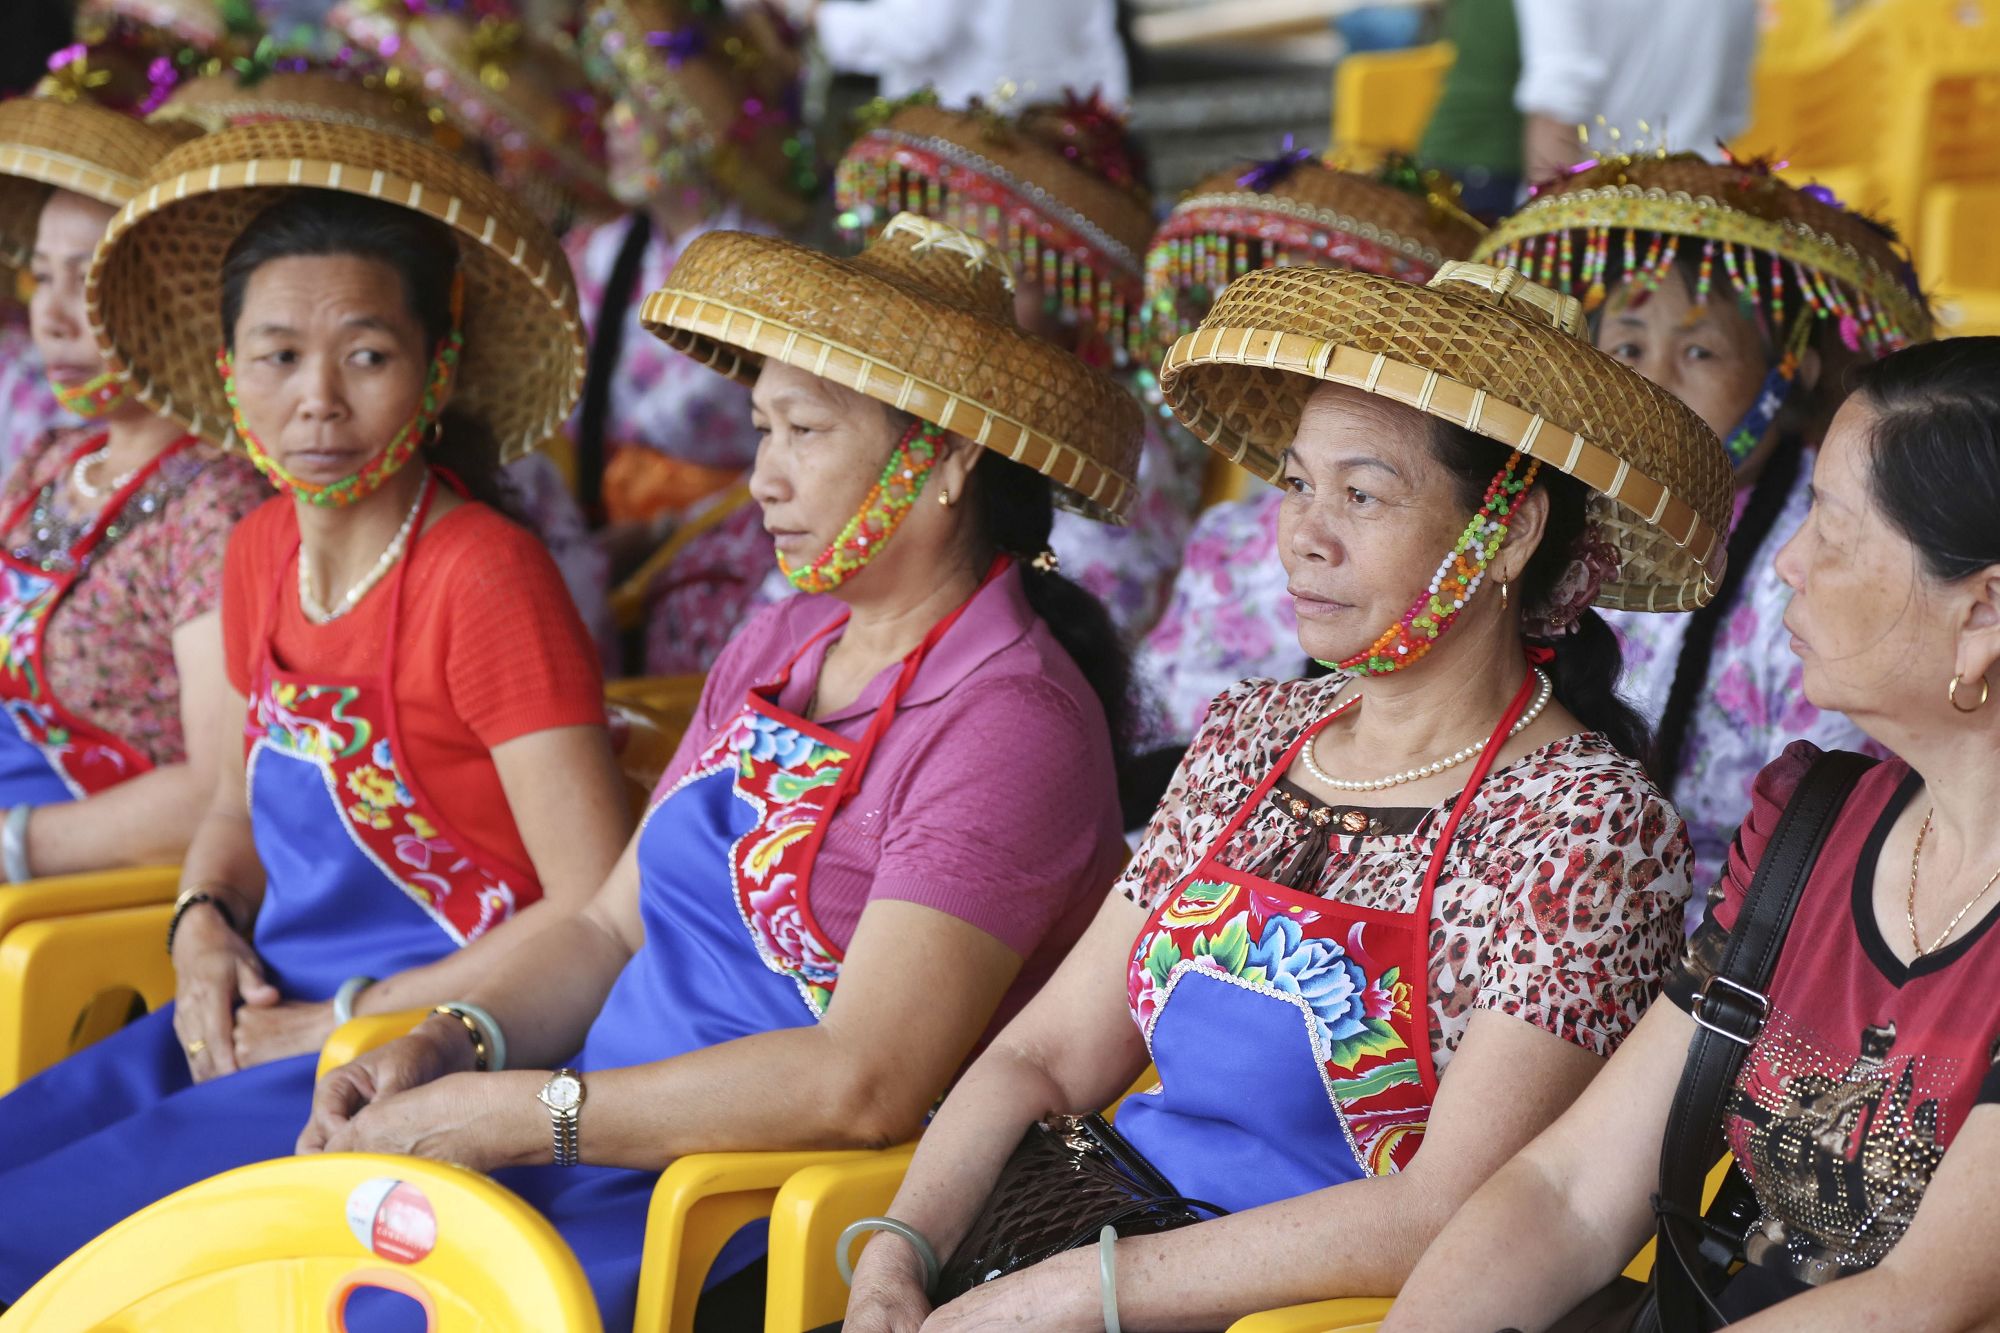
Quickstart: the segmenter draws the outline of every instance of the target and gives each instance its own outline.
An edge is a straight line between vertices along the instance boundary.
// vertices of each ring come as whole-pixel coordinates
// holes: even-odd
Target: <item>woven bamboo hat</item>
[[[146,124],[129,116],[83,101],[64,102],[50,98],[29,97],[0,102],[0,268],[24,269],[32,248],[42,208],[54,189],[68,190],[113,207],[123,207],[137,192],[144,176],[186,136],[179,132]]]
[[[764,218],[785,227],[804,222],[821,182],[797,111],[802,67],[799,54],[761,10],[729,14],[705,0],[595,0],[587,8],[577,50],[587,74],[610,95],[626,99],[659,141],[656,167],[666,181],[713,185]]]
[[[496,159],[496,174],[543,217],[553,219],[577,203],[609,209],[613,204],[605,169],[600,124],[603,111],[574,59],[515,22],[490,15],[474,20],[459,13],[432,11],[411,14],[401,5],[372,0],[344,0],[328,13],[327,23],[388,64],[469,136],[490,146]]]
[[[1152,198],[1143,181],[1143,166],[1121,116],[1096,98],[1067,93],[1062,103],[1034,104],[1010,116],[977,105],[964,111],[945,110],[926,98],[885,110],[880,123],[860,136],[843,157],[835,173],[838,222],[851,238],[868,236],[899,211],[917,212],[980,237],[1009,257],[1017,272],[1036,277],[1059,302],[1066,318],[1097,327],[1120,353],[1137,349],[1144,296],[1143,255],[1153,230]]]
[[[463,140],[440,125],[441,111],[434,117],[412,94],[395,92],[359,76],[322,69],[276,71],[248,84],[231,71],[205,75],[181,83],[148,119],[155,123],[186,123],[208,134],[236,125],[283,120],[309,120],[394,134],[451,149]]]
[[[1479,244],[1478,260],[1516,266],[1533,279],[1584,299],[1587,311],[1603,300],[1606,287],[1629,277],[1663,273],[1674,265],[1683,242],[1700,246],[1702,265],[1724,274],[1744,297],[1783,327],[1786,311],[1810,310],[1835,326],[1849,348],[1876,357],[1932,336],[1932,319],[1907,257],[1887,227],[1845,207],[1823,186],[1792,187],[1761,161],[1712,163],[1692,154],[1608,158],[1542,189],[1520,211],[1499,223]]]
[[[1065,490],[1064,502],[1094,517],[1119,522],[1132,502],[1143,427],[1141,408],[1116,382],[1071,355],[1021,330],[1013,320],[1011,279],[1003,258],[983,241],[941,223],[906,213],[891,220],[873,245],[849,261],[774,237],[727,231],[710,232],[693,241],[640,311],[643,324],[671,346],[734,378],[749,382],[769,356],[922,417],[1045,474]]]
[[[1178,203],[1152,238],[1146,255],[1147,287],[1156,318],[1166,322],[1162,340],[1186,331],[1217,292],[1238,276],[1263,268],[1299,265],[1349,268],[1423,284],[1445,263],[1470,257],[1485,229],[1456,206],[1447,184],[1395,161],[1373,176],[1339,169],[1302,149],[1269,160],[1239,165],[1206,178]]]
[[[140,399],[214,442],[238,445],[214,356],[223,343],[218,276],[227,251],[255,217],[293,187],[333,190],[395,203],[443,223],[456,234],[465,283],[464,344],[452,405],[482,419],[499,441],[503,462],[534,449],[561,425],[581,388],[586,347],[570,268],[554,237],[491,179],[439,149],[396,136],[305,120],[237,126],[187,143],[161,160],[110,227],[93,263],[86,291],[96,336],[112,366],[130,371]]]
[[[1517,271],[1452,261],[1423,288],[1382,275],[1323,268],[1266,269],[1232,281],[1197,330],[1175,341],[1161,370],[1161,386],[1177,416],[1212,447],[1269,481],[1277,482],[1307,397],[1319,381],[1343,384],[1392,399],[1485,435],[1570,474],[1600,494],[1592,518],[1621,557],[1621,570],[1599,592],[1599,605],[1630,610],[1685,610],[1707,603],[1724,572],[1732,490],[1731,466],[1716,436],[1687,406],[1590,345],[1579,302],[1527,282]]]

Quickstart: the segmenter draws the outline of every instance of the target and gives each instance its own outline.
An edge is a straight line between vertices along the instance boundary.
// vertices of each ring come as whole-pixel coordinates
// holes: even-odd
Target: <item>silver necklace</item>
[[[369,572],[351,586],[332,608],[322,606],[312,588],[303,549],[298,554],[298,594],[301,611],[310,623],[324,624],[344,616],[381,580],[403,555],[417,518],[430,487],[428,479],[419,489],[402,523]]]
[[[108,483],[100,487],[89,480],[90,471],[108,458],[110,447],[108,441],[104,446],[77,460],[71,471],[70,483],[80,497],[93,502],[100,501],[119,491],[137,475],[139,468],[135,467],[115,477]]]
[[[1489,742],[1482,740],[1435,761],[1383,778],[1367,780],[1349,780],[1336,778],[1323,771],[1313,755],[1318,739],[1316,734],[1312,742],[1302,749],[1301,756],[1309,773],[1319,784],[1334,790],[1352,792],[1379,791],[1430,777],[1473,759],[1483,752]],[[1537,692],[1532,702],[1508,732],[1508,740],[1518,735],[1536,720],[1545,709],[1552,695],[1552,683],[1546,673],[1537,667],[1534,671],[1538,682]]]

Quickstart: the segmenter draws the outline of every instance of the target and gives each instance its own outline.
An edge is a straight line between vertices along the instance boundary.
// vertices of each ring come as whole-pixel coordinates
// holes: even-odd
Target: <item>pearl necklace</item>
[[[401,525],[368,573],[350,587],[332,608],[323,607],[312,589],[303,550],[300,551],[298,566],[298,594],[301,611],[309,622],[316,624],[328,623],[348,613],[394,566],[403,554],[430,487],[428,480],[418,490],[415,498]]]
[[[1307,771],[1318,782],[1329,789],[1351,792],[1379,791],[1434,776],[1480,755],[1489,743],[1483,739],[1436,761],[1387,777],[1370,780],[1345,780],[1328,775],[1316,761],[1313,752],[1318,736],[1300,752]],[[1537,695],[1508,732],[1508,740],[1518,735],[1536,720],[1546,707],[1552,695],[1552,683],[1546,673],[1536,667],[1534,672],[1538,681]]]
[[[135,467],[115,477],[107,484],[100,487],[89,480],[88,473],[108,457],[110,446],[108,442],[104,446],[77,461],[71,471],[71,484],[79,496],[88,501],[101,501],[121,489],[135,477],[139,469]]]

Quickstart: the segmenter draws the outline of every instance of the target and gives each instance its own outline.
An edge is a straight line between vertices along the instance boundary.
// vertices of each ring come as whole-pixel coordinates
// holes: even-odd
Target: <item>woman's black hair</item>
[[[580,402],[576,446],[576,468],[579,504],[593,523],[603,521],[603,485],[611,392],[623,351],[628,313],[636,296],[645,253],[654,231],[649,213],[635,209],[611,269],[596,314],[596,325],[589,352],[585,383]]]
[[[1118,760],[1127,755],[1133,723],[1131,664],[1129,653],[1106,609],[1098,598],[1059,572],[1036,569],[1033,559],[1048,549],[1054,519],[1053,486],[1047,475],[988,450],[973,470],[970,496],[979,530],[992,549],[1016,556],[1028,603],[1075,662],[1101,705]]]
[[[1741,515],[1729,534],[1726,576],[1709,603],[1691,614],[1653,742],[1650,767],[1661,785],[1672,796],[1696,708],[1705,689],[1718,636],[1772,535],[1800,474],[1808,440],[1820,437],[1845,394],[1846,368],[1852,357],[1829,320],[1814,331],[1812,344],[1821,354],[1821,372],[1815,385],[1800,385],[1777,417],[1778,442],[1753,485]],[[1753,318],[1767,366],[1776,365],[1798,321],[1817,318],[1806,302],[1796,301],[1788,325],[1778,329],[1761,313]],[[1691,296],[1700,283],[1700,247],[1684,243],[1671,270]],[[1761,291],[1773,291],[1779,259],[1756,251],[1744,261],[1753,266]],[[1719,267],[1710,273],[1710,300],[1742,308],[1737,290]],[[1626,277],[1615,262],[1605,281],[1614,286]]]
[[[1622,670],[1622,651],[1609,625],[1594,610],[1585,609],[1573,632],[1549,644],[1557,651],[1548,669],[1555,698],[1587,728],[1603,734],[1620,753],[1644,762],[1649,748],[1645,722],[1616,692]],[[1546,606],[1570,564],[1587,523],[1590,491],[1582,482],[1552,467],[1541,468],[1535,485],[1548,495],[1548,512],[1540,543],[1513,584],[1515,604],[1524,607]],[[1493,478],[1507,465],[1508,447],[1443,419],[1431,416],[1429,423],[1432,452],[1455,480],[1461,505],[1470,513],[1478,509]]]
[[[285,258],[353,256],[384,263],[401,276],[409,310],[422,326],[427,346],[434,349],[452,332],[451,293],[460,258],[456,240],[445,225],[398,206],[340,191],[298,188],[257,215],[229,248],[221,269],[224,338],[231,348],[251,275],[266,263]],[[426,460],[455,474],[473,498],[519,521],[517,502],[499,460],[499,447],[489,427],[473,415],[447,407],[441,417],[438,437],[423,448]]]
[[[2000,563],[2000,389],[2000,336],[1971,336],[1913,345],[1857,372],[1853,388],[1874,412],[1870,477],[1874,501],[1892,525],[1918,550],[1927,574],[1939,582],[1954,582]]]

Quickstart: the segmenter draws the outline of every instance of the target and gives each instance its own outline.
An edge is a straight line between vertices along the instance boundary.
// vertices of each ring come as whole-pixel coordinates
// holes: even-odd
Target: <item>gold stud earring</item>
[[[949,508],[952,502],[951,495],[948,488],[941,488],[938,499],[939,504],[943,507]]]

